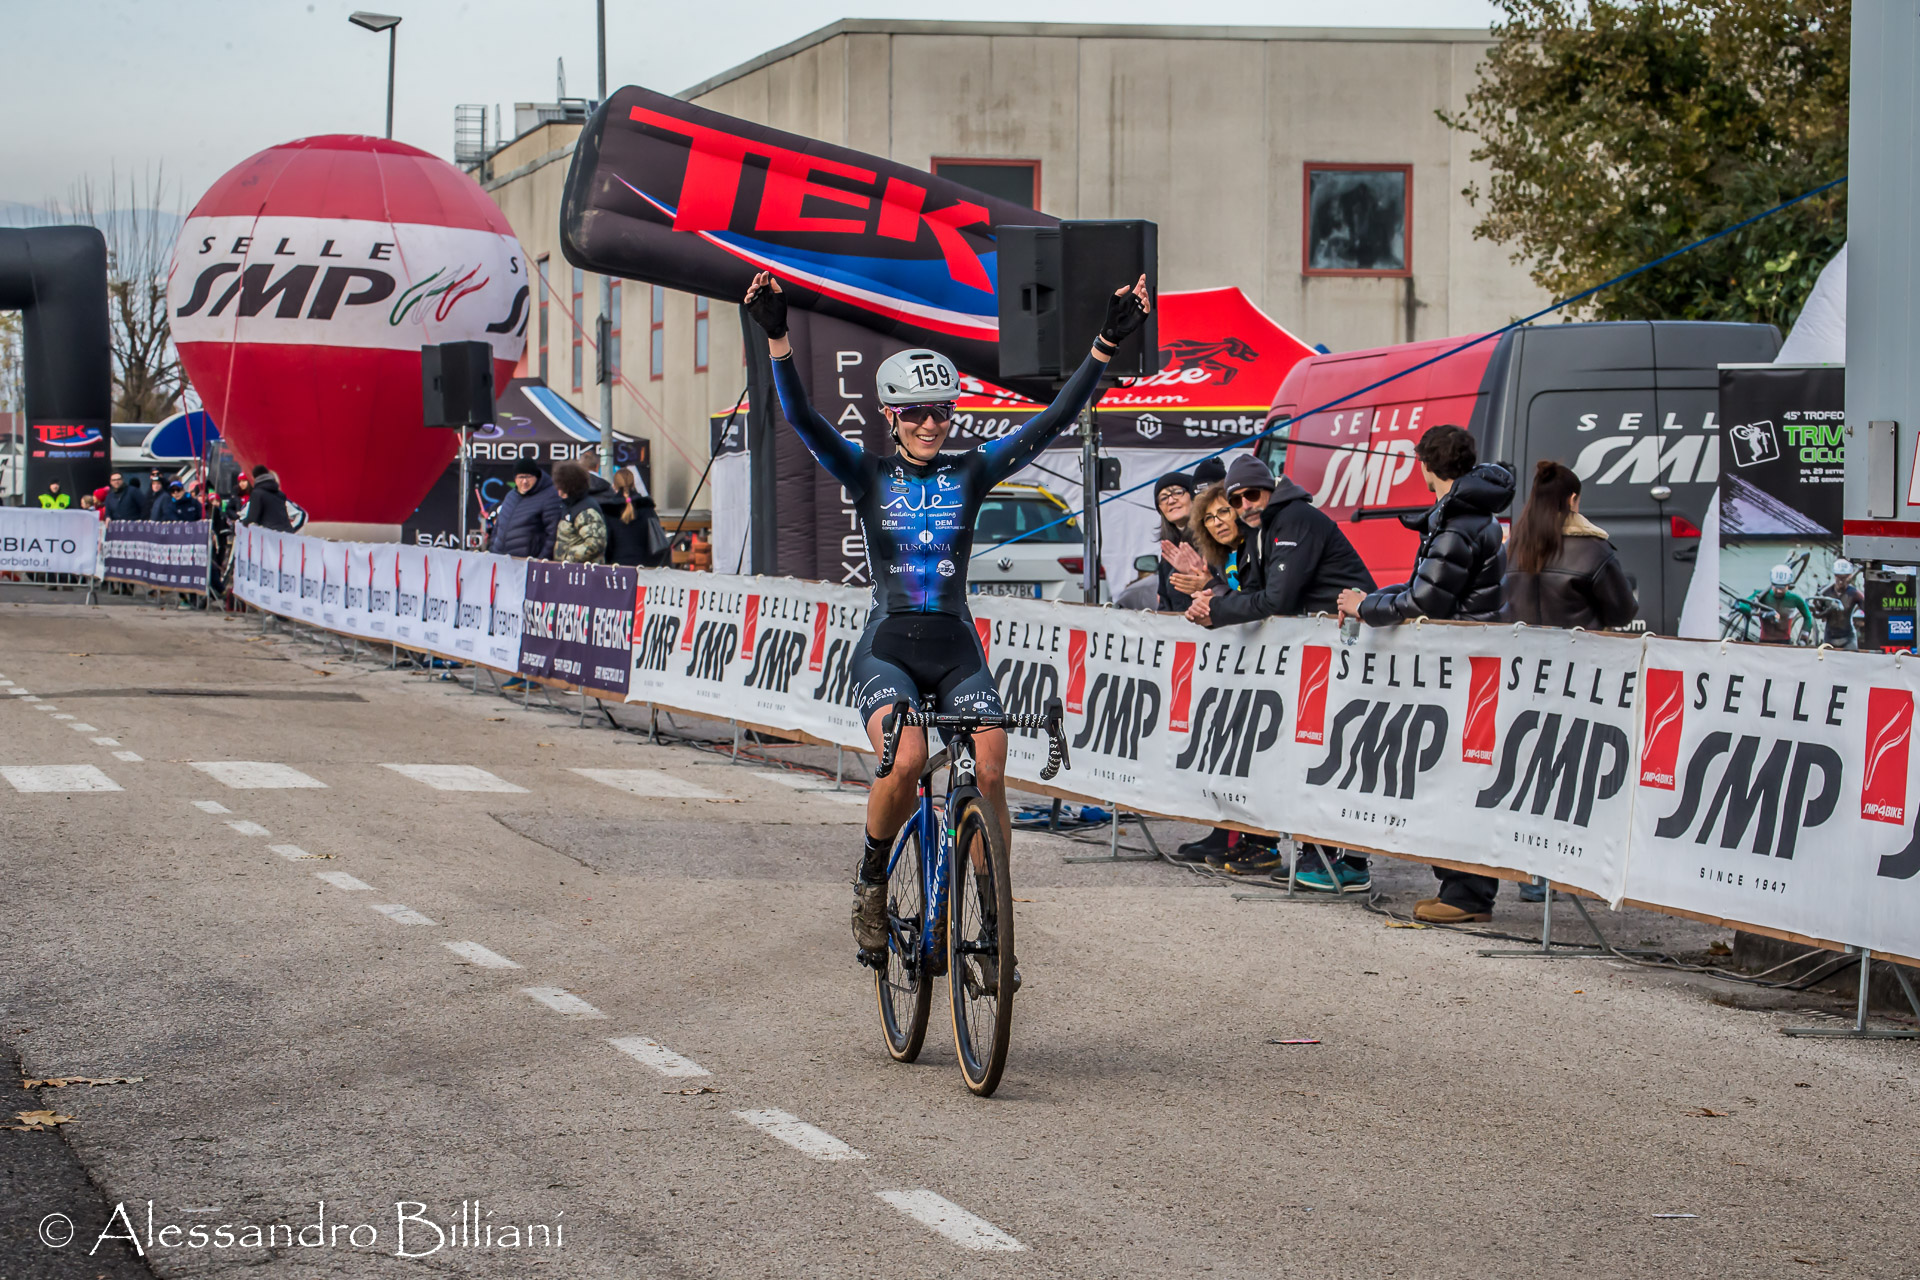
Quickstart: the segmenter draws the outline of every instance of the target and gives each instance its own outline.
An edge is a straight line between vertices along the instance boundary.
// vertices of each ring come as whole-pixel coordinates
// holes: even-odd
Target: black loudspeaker
[[[430,427],[478,427],[494,421],[493,352],[490,344],[478,340],[423,346],[421,350],[423,383],[423,425]]]
[[[1111,290],[1145,275],[1149,291],[1157,297],[1157,225],[1146,220],[1076,220],[1049,227],[1002,226],[994,228],[998,258],[999,362],[1001,378],[1063,379],[1079,365],[1103,323]],[[1155,309],[1141,329],[1123,343],[1108,367],[1112,376],[1142,376],[1158,371],[1161,363]]]

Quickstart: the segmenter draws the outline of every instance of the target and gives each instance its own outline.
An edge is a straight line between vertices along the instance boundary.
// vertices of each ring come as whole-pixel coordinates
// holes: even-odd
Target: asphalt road
[[[261,633],[254,622],[176,611],[7,603],[0,616],[0,870],[9,900],[0,963],[0,1041],[30,1077],[138,1078],[138,1082],[9,1092],[8,1110],[53,1109],[73,1118],[56,1131],[0,1134],[8,1201],[0,1210],[0,1277],[203,1273],[603,1277],[826,1276],[1912,1276],[1920,1044],[1789,1040],[1778,1028],[1806,1016],[1620,961],[1488,961],[1480,938],[1397,923],[1360,905],[1235,902],[1225,886],[1165,864],[1066,864],[1087,846],[1025,832],[1014,843],[1022,990],[1006,1082],[991,1101],[965,1092],[939,1012],[919,1065],[891,1065],[882,1050],[869,973],[852,962],[847,887],[862,809],[827,778],[575,723],[575,717]],[[1399,865],[1381,875],[1386,904],[1404,911],[1431,880]],[[72,1218],[74,1240],[54,1249],[37,1237],[48,1214]],[[1666,923],[1614,918],[1626,942]]]

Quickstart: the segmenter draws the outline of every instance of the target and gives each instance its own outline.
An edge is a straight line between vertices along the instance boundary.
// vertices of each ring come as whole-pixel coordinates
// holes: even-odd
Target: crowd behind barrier
[[[1920,840],[1910,805],[1912,724],[1920,664],[1880,655],[1756,647],[1496,624],[1417,622],[1344,637],[1333,618],[1284,618],[1202,633],[1175,616],[976,596],[977,628],[1009,711],[1035,711],[1056,695],[1067,707],[1073,767],[1042,788],[1040,738],[1014,737],[1008,772],[1028,787],[1148,814],[1275,833],[1418,860],[1543,877],[1599,897],[1831,946],[1863,946],[1892,957],[1920,957]],[[797,580],[515,560],[481,553],[337,542],[246,527],[235,532],[234,594],[257,608],[328,630],[580,688],[598,697],[669,708],[850,748],[866,749],[847,669],[870,604],[867,591]]]

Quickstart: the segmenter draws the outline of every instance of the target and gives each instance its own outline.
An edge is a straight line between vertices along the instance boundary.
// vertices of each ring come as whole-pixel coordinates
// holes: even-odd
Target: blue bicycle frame
[[[938,934],[932,923],[944,917],[946,905],[948,863],[951,855],[951,842],[944,818],[945,801],[934,800],[930,771],[922,784],[918,808],[903,827],[888,867],[889,880],[910,839],[919,840],[923,914],[918,938],[914,972],[923,980],[939,971],[944,956],[935,957],[935,941]],[[889,947],[898,951],[899,940],[890,936]]]

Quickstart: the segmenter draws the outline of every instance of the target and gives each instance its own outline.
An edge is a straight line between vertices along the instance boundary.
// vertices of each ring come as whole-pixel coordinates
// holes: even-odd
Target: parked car
[[[1078,601],[1083,599],[1084,543],[1079,516],[1064,500],[1039,485],[1007,482],[996,486],[981,504],[974,529],[974,556],[969,569],[970,590],[975,594],[1003,595],[1019,598]],[[1100,575],[1101,600],[1109,598],[1103,565]],[[1007,546],[1008,540],[1033,530],[1041,531]]]
[[[1640,594],[1642,626],[1669,635],[1677,628],[1708,503],[1713,499],[1719,472],[1718,365],[1771,362],[1781,342],[1772,325],[1705,322],[1633,321],[1542,325],[1515,330],[1290,425],[1283,440],[1270,436],[1261,449],[1271,466],[1297,480],[1344,529],[1380,583],[1406,581],[1418,540],[1396,517],[1431,505],[1412,451],[1425,429],[1444,424],[1464,425],[1474,437],[1482,460],[1507,462],[1520,480],[1512,511],[1520,510],[1536,462],[1551,458],[1570,464],[1583,480],[1582,513],[1607,530]],[[1276,396],[1268,421],[1327,403],[1460,346],[1464,337],[1306,358],[1291,369]]]

